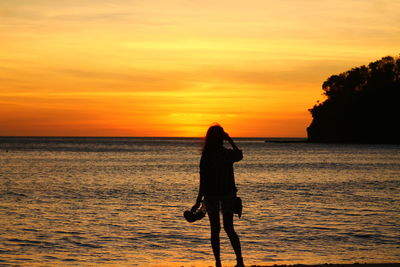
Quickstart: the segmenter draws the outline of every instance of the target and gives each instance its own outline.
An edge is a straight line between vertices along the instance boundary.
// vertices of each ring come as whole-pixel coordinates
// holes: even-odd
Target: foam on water
[[[198,163],[200,155],[200,141],[194,139],[130,138],[32,138],[12,139],[2,138],[0,150],[0,263],[6,265],[143,265],[164,264],[191,265],[195,263],[212,264],[212,259],[207,218],[193,224],[187,223],[182,216],[183,211],[191,206],[196,197],[198,182]],[[250,264],[349,262],[400,262],[400,145],[338,145],[295,143],[266,143],[259,139],[242,139],[237,143],[244,152],[244,159],[235,166],[239,194],[244,202],[244,216],[235,222],[237,230],[240,235],[245,259]],[[234,262],[234,256],[226,236],[222,233],[222,257],[225,262]]]

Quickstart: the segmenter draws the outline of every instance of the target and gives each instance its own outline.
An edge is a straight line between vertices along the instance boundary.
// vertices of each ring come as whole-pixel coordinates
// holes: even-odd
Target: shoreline
[[[359,263],[355,262],[357,263],[337,264],[332,264],[328,263],[322,264],[291,264],[285,265],[287,264],[264,265],[250,265],[250,267],[396,267],[400,266],[400,262],[398,263]]]
[[[396,263],[360,263],[356,262],[354,263],[335,263],[313,264],[260,264],[262,265],[255,264],[251,264],[247,265],[245,262],[245,266],[250,267],[400,267],[400,262]],[[214,267],[213,263],[209,262],[203,262],[199,261],[199,262],[196,261],[189,264],[187,262],[183,263],[159,264],[153,264],[147,265],[153,267]],[[225,265],[223,262],[223,266],[235,266],[233,262],[225,262]]]

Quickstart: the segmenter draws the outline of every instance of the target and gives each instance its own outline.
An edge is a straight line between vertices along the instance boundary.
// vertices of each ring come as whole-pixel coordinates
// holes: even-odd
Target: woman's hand
[[[223,139],[229,141],[231,140],[231,138],[228,133],[224,132]]]
[[[230,143],[234,150],[239,150],[239,149],[235,144],[233,140],[229,135],[228,133],[224,132],[224,137],[223,135],[224,140],[226,140]]]
[[[201,201],[196,201],[195,205],[191,208],[192,213],[193,212],[196,212],[200,206],[201,205]]]

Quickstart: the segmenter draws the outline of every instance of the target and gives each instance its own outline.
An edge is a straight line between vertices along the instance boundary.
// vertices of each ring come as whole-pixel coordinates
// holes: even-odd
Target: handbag
[[[242,201],[240,197],[236,196],[234,200],[234,214],[238,214],[238,217],[241,218],[243,206],[242,205]]]

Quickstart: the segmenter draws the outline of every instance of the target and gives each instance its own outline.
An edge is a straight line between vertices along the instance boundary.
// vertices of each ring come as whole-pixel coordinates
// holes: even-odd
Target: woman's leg
[[[234,229],[233,222],[233,212],[223,212],[223,221],[224,229],[228,236],[230,240],[232,246],[236,255],[237,262],[237,266],[244,266],[243,261],[239,236],[237,234]]]
[[[216,263],[216,267],[220,267],[221,265],[220,252],[220,235],[219,237],[220,231],[220,225],[219,210],[214,211],[208,212],[208,216],[210,221],[211,233],[211,242],[212,248]]]

